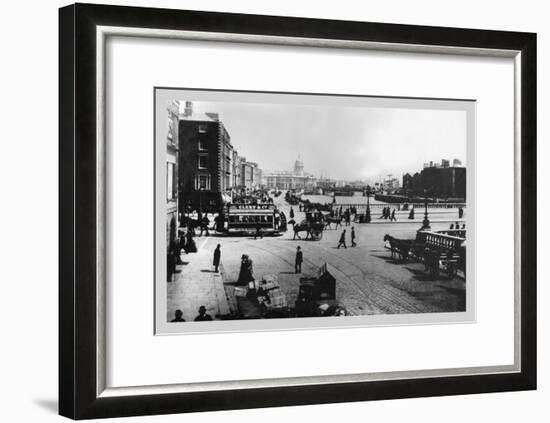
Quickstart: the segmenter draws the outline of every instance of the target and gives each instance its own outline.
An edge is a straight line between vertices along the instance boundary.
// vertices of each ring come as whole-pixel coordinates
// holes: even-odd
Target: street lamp
[[[422,228],[421,226],[420,230],[431,230],[430,223],[428,216],[427,206],[428,202],[427,195],[427,191],[428,190],[424,189],[424,200],[425,208],[424,219],[422,223]]]
[[[370,223],[371,221],[370,199],[370,186],[367,186],[366,195],[367,193],[367,203],[365,219],[366,223]]]

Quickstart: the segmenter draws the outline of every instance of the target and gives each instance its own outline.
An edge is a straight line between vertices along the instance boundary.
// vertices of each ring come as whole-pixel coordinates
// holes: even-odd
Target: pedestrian
[[[200,221],[200,230],[201,228],[200,235],[198,236],[202,236],[204,231],[206,232],[206,236],[209,236],[209,231],[208,226],[210,222],[207,216],[205,215]]]
[[[204,305],[201,305],[199,309],[199,314],[195,317],[194,321],[212,321],[212,317],[208,314],[206,313],[206,309]]]
[[[292,207],[290,209],[290,214],[289,212],[290,219],[293,219],[294,217],[294,211]]]
[[[259,238],[263,239],[263,234],[261,229],[261,225],[259,221],[256,224],[256,231],[254,237],[254,239],[257,239],[257,237],[261,237]]]
[[[218,273],[219,271],[219,267],[221,259],[221,245],[219,244],[217,244],[217,246],[214,251],[213,256],[213,265],[215,268],[215,272]]]
[[[397,221],[396,216],[395,218],[396,211],[395,207],[392,211],[390,220],[393,221]]]
[[[449,229],[452,230],[454,230],[454,224],[451,224]]]
[[[253,272],[253,264],[251,259],[245,253],[241,257],[241,265],[238,280],[238,285],[247,285],[249,282],[254,281]]]
[[[186,236],[186,240],[185,249],[186,253],[196,253],[197,249],[196,244],[193,238],[193,233],[192,231],[188,231]]]
[[[295,272],[297,273],[301,273],[301,268],[303,260],[303,254],[300,246],[297,246],[297,249],[295,259]]]
[[[342,244],[345,247],[343,248],[347,248],[346,243],[345,237],[346,231],[345,229],[344,229],[340,237],[339,242],[337,248],[339,249]]]
[[[185,321],[182,316],[183,316],[183,312],[179,309],[178,308],[175,312],[175,318],[170,322],[185,322]]]
[[[459,219],[462,219],[464,211],[462,207],[459,207],[458,211],[458,215]]]
[[[408,219],[410,220],[414,220],[414,206],[412,206],[409,213]]]
[[[351,246],[354,247],[357,245],[355,241],[356,237],[355,231],[353,226],[352,225],[351,232]]]

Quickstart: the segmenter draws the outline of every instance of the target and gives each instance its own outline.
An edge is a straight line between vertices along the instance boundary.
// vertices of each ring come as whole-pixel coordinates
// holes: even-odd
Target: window
[[[207,169],[208,167],[208,156],[206,155],[200,155],[198,158],[198,168],[201,169]]]
[[[205,140],[200,138],[198,140],[198,150],[201,151],[206,151],[207,149],[207,144]]]
[[[175,164],[173,163],[167,163],[167,170],[166,168],[167,174],[166,173],[167,179],[167,183],[166,188],[167,200],[171,200],[175,199],[176,195],[176,186],[175,179],[176,181]]]
[[[195,176],[195,189],[198,190],[207,190],[205,191],[211,190],[211,179],[209,174],[199,174]]]
[[[206,133],[207,131],[207,125],[205,124],[199,124],[198,128],[198,132],[201,133]]]

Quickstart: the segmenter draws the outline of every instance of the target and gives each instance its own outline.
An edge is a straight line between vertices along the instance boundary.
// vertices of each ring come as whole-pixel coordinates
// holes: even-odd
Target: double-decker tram
[[[251,204],[230,204],[227,205],[227,229],[228,233],[255,233],[260,229],[263,234],[271,234],[279,232],[277,221],[279,220],[277,211],[274,205],[265,203]]]

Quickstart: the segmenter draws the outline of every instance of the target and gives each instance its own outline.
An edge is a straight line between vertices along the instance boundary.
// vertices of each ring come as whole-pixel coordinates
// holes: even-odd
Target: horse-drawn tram
[[[226,217],[227,221],[227,232],[230,234],[238,234],[247,233],[254,234],[260,231],[262,235],[275,234],[279,233],[280,229],[280,217],[274,205],[272,204],[259,203],[257,204],[228,204]]]

